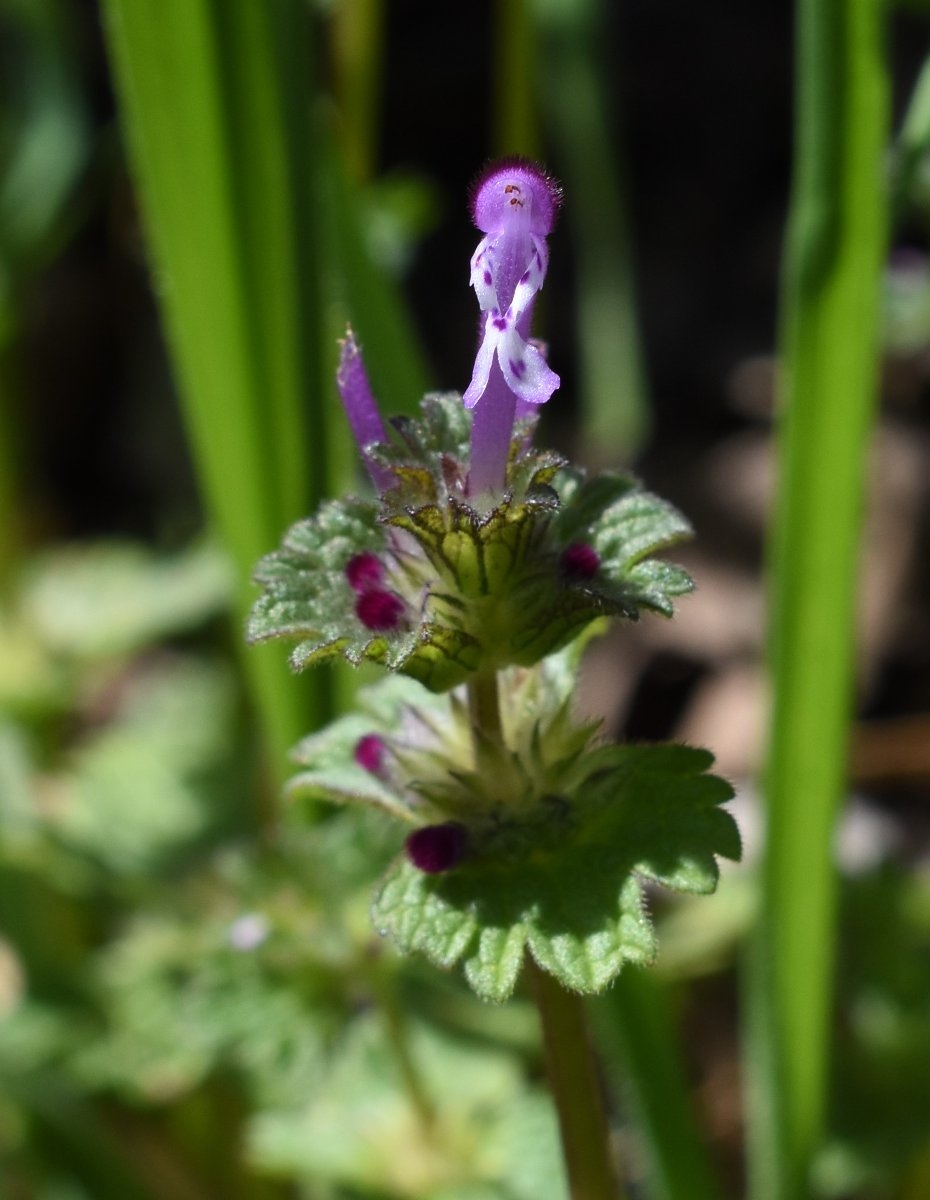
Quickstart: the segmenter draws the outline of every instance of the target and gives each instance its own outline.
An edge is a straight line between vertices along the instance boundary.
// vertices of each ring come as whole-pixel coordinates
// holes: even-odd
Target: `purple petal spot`
[[[508,323],[505,317],[497,317],[493,319],[493,325],[496,330],[501,331],[505,331],[508,327]]]
[[[509,362],[511,370],[518,378],[522,378],[526,370],[526,363],[522,360],[515,360],[511,359]]]
[[[485,233],[498,232],[511,225],[513,221],[528,222],[530,232],[539,236],[547,236],[552,230],[562,197],[561,189],[556,181],[540,166],[524,158],[510,158],[492,162],[475,181],[471,193],[471,213],[476,226]]]
[[[350,559],[345,568],[345,574],[348,581],[353,590],[359,593],[365,592],[377,587],[383,582],[385,571],[384,564],[373,553],[363,552]]]
[[[485,270],[483,278],[486,285],[491,286],[493,282],[493,275],[489,270]]]
[[[407,838],[405,846],[408,858],[415,867],[427,874],[438,874],[449,870],[461,862],[467,849],[468,837],[466,828],[460,822],[447,822],[442,824],[424,827],[417,830]]]
[[[401,621],[405,606],[403,600],[396,593],[379,588],[375,588],[361,593],[356,603],[355,610],[358,618],[366,628],[379,632],[384,632],[396,629]]]
[[[593,578],[600,566],[600,558],[596,551],[589,543],[572,543],[563,550],[560,560],[560,564],[566,575],[573,579],[580,580],[589,580]]]
[[[354,749],[354,759],[356,763],[371,774],[378,775],[382,773],[384,767],[386,751],[386,745],[383,739],[375,734],[367,734],[360,738]]]

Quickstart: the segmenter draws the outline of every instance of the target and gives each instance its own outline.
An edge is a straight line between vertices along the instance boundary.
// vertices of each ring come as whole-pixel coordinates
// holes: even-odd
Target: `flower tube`
[[[474,409],[469,484],[469,494],[498,493],[504,490],[507,462],[515,417],[527,414],[548,400],[561,381],[547,364],[542,350],[529,339],[534,300],[544,281],[548,265],[547,237],[553,227],[561,198],[559,186],[539,167],[525,160],[511,159],[493,163],[481,176],[473,189],[471,209],[474,222],[484,234],[471,260],[471,282],[485,318],[471,381],[462,398],[466,407]]]

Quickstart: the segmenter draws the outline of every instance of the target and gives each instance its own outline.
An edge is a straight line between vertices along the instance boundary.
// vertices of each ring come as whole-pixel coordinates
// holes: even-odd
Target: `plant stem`
[[[550,1086],[557,1109],[571,1200],[619,1200],[622,1196],[611,1161],[609,1135],[599,1081],[590,1043],[583,1000],[581,996],[566,990],[526,955],[526,968],[533,987],[541,1022]],[[468,683],[468,700],[474,735],[476,760],[480,757],[481,741],[486,738],[503,745],[504,739],[497,675],[490,673],[477,676]]]
[[[482,734],[486,737],[500,744],[504,742],[497,677],[494,672],[483,675],[478,675],[468,683],[468,704],[473,729],[476,735],[476,755],[478,750],[477,735]]]
[[[532,982],[542,1027],[548,1075],[558,1114],[564,1158],[568,1177],[571,1200],[619,1200],[623,1195],[611,1159],[609,1134],[599,1081],[589,1039],[583,998],[564,989],[554,978],[543,971],[527,955],[527,970]]]

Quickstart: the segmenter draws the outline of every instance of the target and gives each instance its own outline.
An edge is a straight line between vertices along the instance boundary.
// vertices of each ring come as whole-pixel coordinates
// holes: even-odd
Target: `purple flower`
[[[365,465],[378,492],[382,493],[394,486],[396,481],[392,472],[374,463],[365,451],[372,443],[387,442],[387,433],[370,386],[359,346],[352,330],[348,329],[340,348],[340,358],[336,377],[337,387],[353,433]]]
[[[503,489],[514,420],[546,402],[559,385],[559,378],[548,366],[540,348],[529,340],[534,299],[542,286],[548,265],[547,237],[553,227],[561,197],[559,186],[538,166],[522,159],[508,159],[492,164],[477,181],[472,194],[472,216],[477,227],[485,234],[471,259],[471,282],[485,317],[471,381],[462,398],[466,406],[474,409],[469,490],[472,495]]]

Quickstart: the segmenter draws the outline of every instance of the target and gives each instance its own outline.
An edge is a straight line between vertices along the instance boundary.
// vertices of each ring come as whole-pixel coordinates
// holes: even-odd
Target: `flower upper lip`
[[[529,162],[509,160],[489,168],[476,189],[473,200],[473,217],[484,235],[471,259],[470,280],[482,311],[487,314],[471,380],[462,398],[467,407],[474,407],[487,391],[495,358],[507,387],[519,403],[530,405],[544,404],[560,384],[559,377],[549,368],[541,351],[528,341],[534,300],[544,281],[548,265],[548,250],[545,238],[552,228],[560,193],[546,173]]]

